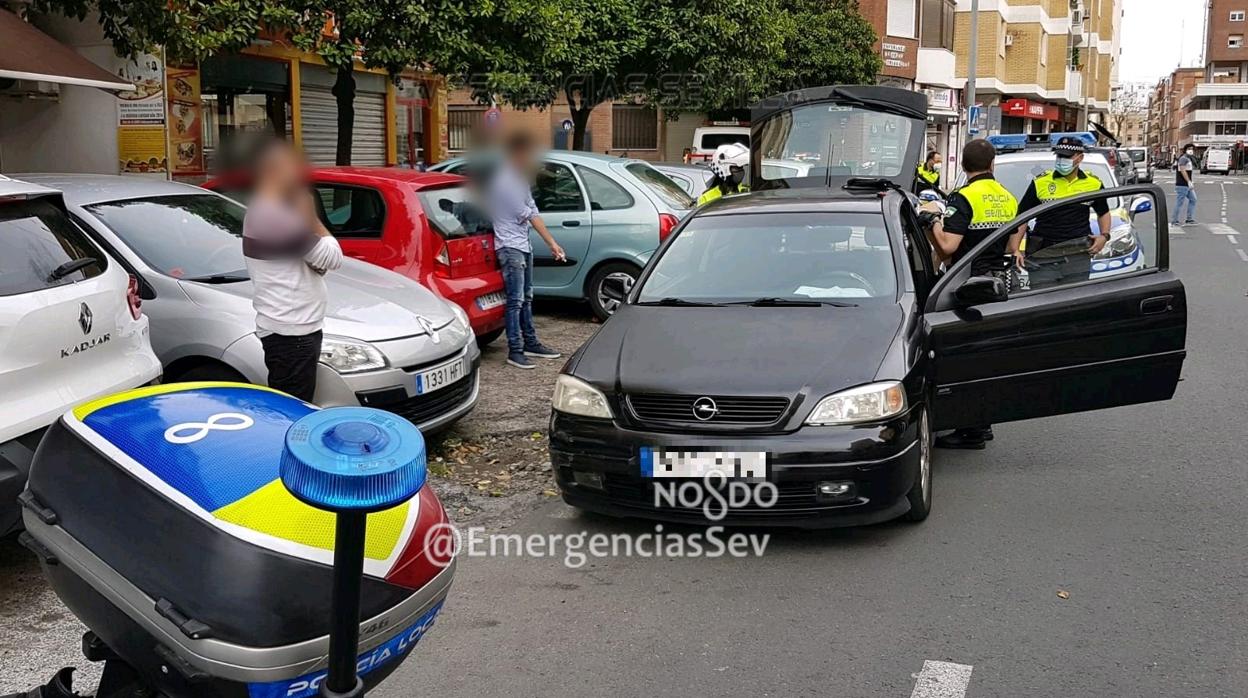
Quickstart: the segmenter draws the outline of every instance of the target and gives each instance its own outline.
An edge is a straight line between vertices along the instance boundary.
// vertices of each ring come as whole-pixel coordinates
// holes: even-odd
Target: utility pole
[[[1092,52],[1090,43],[1092,20],[1091,13],[1091,3],[1087,3],[1083,19],[1085,40],[1084,45],[1084,78],[1082,82],[1083,99],[1080,130],[1086,131],[1089,127],[1089,96],[1091,89],[1090,85]]]
[[[964,93],[966,107],[967,129],[967,138],[968,142],[973,136],[973,131],[975,124],[972,117],[976,103],[976,84],[978,41],[978,22],[979,0],[972,0],[971,5],[970,28],[970,37],[967,67],[967,80]]]

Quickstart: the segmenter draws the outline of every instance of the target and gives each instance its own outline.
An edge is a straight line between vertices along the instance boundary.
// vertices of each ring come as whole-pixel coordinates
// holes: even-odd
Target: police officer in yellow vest
[[[939,185],[940,172],[943,165],[940,154],[936,150],[932,150],[927,153],[925,161],[917,166],[912,192],[917,195],[926,190],[933,190],[944,199],[944,193],[940,190]]]
[[[967,183],[950,195],[942,220],[937,220],[928,231],[929,240],[940,256],[952,264],[960,260],[986,237],[1015,218],[1018,211],[1017,199],[993,176],[996,150],[987,140],[977,139],[969,142],[963,147],[961,164],[967,175]],[[1019,250],[1025,227],[1000,240],[972,262],[972,274],[983,275],[1001,271],[1004,257],[1010,254],[1018,264],[1022,258]],[[992,436],[991,426],[962,429],[936,438],[936,446],[944,448],[983,449]]]
[[[710,167],[714,175],[706,190],[699,198],[697,202],[699,206],[709,203],[725,196],[749,191],[748,186],[744,184],[745,173],[749,166],[749,148],[739,143],[728,143],[718,147],[711,158]]]
[[[1026,251],[1032,288],[1087,280],[1091,270],[1091,258],[1102,250],[1109,241],[1111,217],[1107,199],[1101,198],[1089,203],[1061,207],[1037,217],[1034,228],[1027,236]],[[1054,169],[1038,176],[1033,180],[1020,203],[1020,211],[1024,212],[1049,202],[1104,189],[1103,183],[1093,175],[1082,170],[1080,166],[1084,158],[1085,147],[1083,142],[1073,137],[1062,137],[1053,148],[1056,157]],[[1096,214],[1096,235],[1092,234],[1089,209]]]

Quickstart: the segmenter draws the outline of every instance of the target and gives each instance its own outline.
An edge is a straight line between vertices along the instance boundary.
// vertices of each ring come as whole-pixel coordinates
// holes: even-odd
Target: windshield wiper
[[[753,307],[818,307],[822,306],[843,307],[857,307],[857,304],[839,301],[808,299],[796,299],[773,297],[768,297],[735,303],[731,305],[745,305]]]
[[[891,189],[901,191],[902,189],[897,183],[889,179],[881,177],[852,177],[844,184],[842,188],[847,190],[860,189],[867,189],[879,191],[883,191]]]
[[[676,297],[666,297],[655,301],[649,301],[636,303],[635,305],[648,306],[687,307],[713,307],[721,304],[707,302],[693,301]]]
[[[249,276],[245,274],[235,273],[219,274],[185,278],[183,280],[208,284],[224,284],[242,282],[250,280]]]
[[[78,259],[69,261],[60,265],[51,272],[47,278],[48,282],[55,281],[87,267],[98,263],[97,259],[93,257],[84,257]]]

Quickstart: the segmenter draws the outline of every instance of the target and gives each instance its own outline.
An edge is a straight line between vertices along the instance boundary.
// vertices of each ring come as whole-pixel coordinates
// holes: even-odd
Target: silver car
[[[194,186],[144,178],[95,175],[25,175],[25,179],[62,190],[71,216],[139,280],[144,310],[150,318],[152,345],[165,368],[165,381],[230,380],[264,384],[267,377],[261,344],[256,335],[251,283],[246,272],[240,237],[245,208],[225,197]],[[315,402],[323,406],[364,405],[388,410],[407,418],[426,431],[443,428],[472,410],[477,400],[479,352],[464,311],[404,276],[348,257],[340,270],[327,274],[328,302]]]

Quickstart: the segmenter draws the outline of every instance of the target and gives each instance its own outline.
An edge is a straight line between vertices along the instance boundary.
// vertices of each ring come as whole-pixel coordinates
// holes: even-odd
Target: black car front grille
[[[628,404],[634,416],[642,422],[666,422],[673,423],[754,425],[758,426],[774,424],[784,416],[790,402],[787,398],[774,397],[710,396],[681,395],[634,394],[627,397]],[[695,405],[708,406],[708,401],[713,404],[715,414],[701,420],[695,412]],[[709,414],[704,410],[703,416]]]
[[[374,405],[403,417],[416,424],[427,422],[455,409],[460,406],[471,397],[476,378],[475,369],[463,378],[437,391],[423,395],[413,396],[394,403]]]

